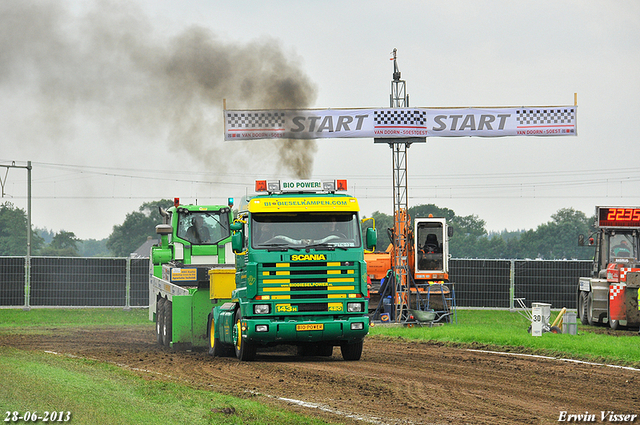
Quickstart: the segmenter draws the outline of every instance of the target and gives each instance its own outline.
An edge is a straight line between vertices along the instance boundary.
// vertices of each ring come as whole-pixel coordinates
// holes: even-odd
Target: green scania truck
[[[339,346],[344,360],[357,360],[361,357],[363,342],[369,328],[367,276],[364,249],[372,249],[376,243],[376,230],[370,227],[362,235],[357,199],[338,192],[346,190],[346,180],[324,181],[263,181],[256,181],[256,192],[262,193],[252,198],[229,226],[232,236],[226,235],[217,242],[217,255],[210,255],[208,265],[196,256],[198,264],[188,262],[184,254],[181,262],[168,257],[160,261],[152,261],[155,267],[168,271],[160,278],[152,276],[152,289],[161,286],[151,297],[155,300],[155,318],[158,325],[158,341],[173,346],[185,343],[200,347],[204,338],[210,355],[221,356],[234,354],[241,360],[252,360],[259,348],[277,345],[294,345],[301,356],[332,356],[334,346]],[[198,282],[195,288],[186,288],[189,292],[169,296],[169,292],[186,286],[170,273],[175,269],[177,277],[183,274],[197,276]],[[172,232],[173,239],[181,242],[174,226],[160,225],[157,232]],[[220,216],[230,214],[229,207],[200,207],[220,211]],[[185,324],[190,320],[192,324],[190,336],[185,326],[180,326],[183,332],[178,335],[177,322]],[[235,268],[229,268],[229,244],[235,254]],[[164,314],[158,314],[158,301],[162,304]],[[194,247],[193,241],[190,248],[193,255]]]

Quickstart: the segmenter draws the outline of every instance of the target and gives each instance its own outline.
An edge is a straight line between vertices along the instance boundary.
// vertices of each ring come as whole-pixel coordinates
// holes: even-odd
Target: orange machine
[[[449,239],[453,233],[453,229],[447,225],[445,218],[430,217],[416,218],[413,222],[413,228],[405,228],[397,224],[403,220],[397,220],[393,235],[400,230],[402,238],[394,237],[391,240],[406,244],[406,256],[391,243],[385,251],[365,253],[365,260],[367,264],[367,273],[371,282],[369,310],[375,320],[385,311],[383,298],[391,297],[390,304],[401,309],[405,318],[411,316],[411,310],[422,309],[426,305],[431,309],[447,310],[449,306],[442,300],[449,297],[449,288],[445,285],[449,280],[448,266],[449,254]],[[406,264],[407,270],[406,282],[401,280],[398,264]],[[385,287],[391,280],[394,288]],[[395,255],[404,257],[396,259]]]

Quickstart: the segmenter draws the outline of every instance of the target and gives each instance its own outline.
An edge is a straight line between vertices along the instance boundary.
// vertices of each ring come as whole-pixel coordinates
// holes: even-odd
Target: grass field
[[[113,365],[85,359],[54,355],[39,351],[29,351],[0,346],[0,368],[2,375],[0,382],[0,413],[5,421],[14,423],[23,421],[12,421],[13,413],[37,412],[38,416],[43,416],[45,412],[54,412],[66,419],[69,411],[72,424],[161,424],[172,423],[205,424],[325,424],[326,422],[303,416],[262,404],[255,400],[233,397],[158,379],[144,379],[132,372]],[[102,326],[155,326],[148,319],[148,310],[91,309],[56,310],[52,309],[33,309],[28,312],[20,310],[0,309],[0,334],[28,334],[50,332],[47,328],[64,328]],[[48,422],[67,422],[57,420]]]
[[[431,340],[451,344],[478,345],[497,350],[514,349],[537,354],[637,367],[640,367],[640,335],[620,332],[613,332],[609,335],[600,331],[608,328],[578,325],[578,335],[544,333],[541,337],[533,337],[528,333],[529,321],[516,312],[488,310],[458,310],[458,324],[430,327],[413,327],[415,328],[377,326],[370,330],[370,335],[401,337],[407,339]],[[553,312],[551,316],[552,323],[557,313]]]
[[[38,411],[40,416],[46,411],[71,411],[73,423],[110,424],[116,423],[125,424],[185,423],[200,424],[319,424],[324,422],[273,408],[251,399],[241,399],[158,379],[144,379],[132,372],[113,365],[85,359],[51,355],[43,352],[23,350],[0,346],[0,369],[4,378],[0,381],[0,403],[3,419],[11,419],[12,412]],[[495,350],[519,351],[640,367],[640,337],[633,335],[595,333],[595,328],[578,326],[578,335],[545,334],[540,337],[533,337],[527,333],[528,323],[520,314],[503,311],[481,311],[459,310],[457,324],[431,327],[404,327],[374,326],[370,333],[372,338],[397,338],[436,341],[446,344]],[[64,328],[102,326],[155,326],[148,319],[148,312],[144,309],[125,311],[118,309],[75,309],[71,310],[33,309],[28,312],[20,310],[0,309],[0,334],[31,334],[41,332],[52,332],[46,328]]]

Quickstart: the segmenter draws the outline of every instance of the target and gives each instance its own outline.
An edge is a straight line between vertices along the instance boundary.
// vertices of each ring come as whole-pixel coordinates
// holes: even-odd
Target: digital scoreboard
[[[598,207],[598,226],[602,228],[605,227],[640,227],[640,208],[622,207]]]

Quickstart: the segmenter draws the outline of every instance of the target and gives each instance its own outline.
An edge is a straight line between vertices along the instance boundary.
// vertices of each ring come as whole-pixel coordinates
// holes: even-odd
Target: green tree
[[[485,221],[475,215],[457,216],[453,210],[438,207],[433,204],[417,205],[409,209],[410,217],[427,217],[431,215],[446,218],[449,225],[454,228],[454,233],[450,240],[450,252],[453,258],[519,259],[530,258],[553,259],[591,259],[594,250],[578,246],[577,240],[579,233],[588,236],[592,231],[593,217],[588,218],[585,214],[572,208],[561,209],[551,216],[551,221],[540,225],[534,230],[504,232],[487,234]],[[378,231],[378,250],[384,251],[390,242],[388,229],[392,229],[394,222],[393,217],[376,211],[372,216],[375,220]]]
[[[35,230],[38,235],[43,238],[44,242],[44,244],[50,244],[52,240],[55,235],[55,232],[46,228],[41,229],[41,228],[36,227]]]
[[[593,253],[580,247],[577,242],[579,234],[588,235],[590,231],[592,219],[587,217],[583,212],[577,211],[572,208],[565,208],[559,210],[551,216],[552,220],[546,223],[539,225],[535,231],[529,231],[524,233],[520,238],[521,254],[528,258],[557,259],[589,259]]]
[[[449,225],[454,228],[454,234],[450,241],[450,253],[455,257],[479,257],[487,254],[481,254],[483,249],[485,249],[486,241],[480,241],[479,238],[486,238],[485,221],[480,219],[476,215],[462,216],[457,216],[453,210],[439,207],[433,204],[424,204],[409,208],[410,222],[415,218],[422,217],[442,217],[446,218]],[[375,220],[378,231],[378,251],[385,251],[391,242],[390,231],[394,226],[394,217],[377,211],[371,215]],[[493,245],[499,245],[499,242],[495,241]],[[493,250],[500,250],[497,247]]]
[[[0,205],[0,255],[10,255],[23,256],[27,254],[27,217],[25,211],[15,207],[11,202],[6,202]],[[36,253],[43,243],[43,239],[31,228],[31,247],[32,253]]]
[[[156,239],[155,225],[162,223],[162,218],[157,207],[167,208],[173,205],[173,201],[165,199],[159,201],[143,203],[138,210],[127,214],[122,225],[114,225],[112,234],[107,238],[106,247],[116,256],[128,256],[144,243],[149,235]]]
[[[103,238],[105,239],[97,240],[93,239],[83,240],[79,242],[78,247],[79,255],[83,257],[106,257],[111,255],[111,254],[106,246],[107,238]]]
[[[385,251],[390,243],[389,230],[393,228],[393,217],[389,215],[376,211],[372,214],[372,218],[375,220],[375,224],[377,231],[378,238],[377,243],[376,250],[381,251]],[[367,227],[371,227],[369,224]]]
[[[39,255],[46,256],[57,256],[72,257],[79,256],[76,244],[80,241],[73,232],[71,232],[62,230],[55,234],[50,244],[40,250]]]

